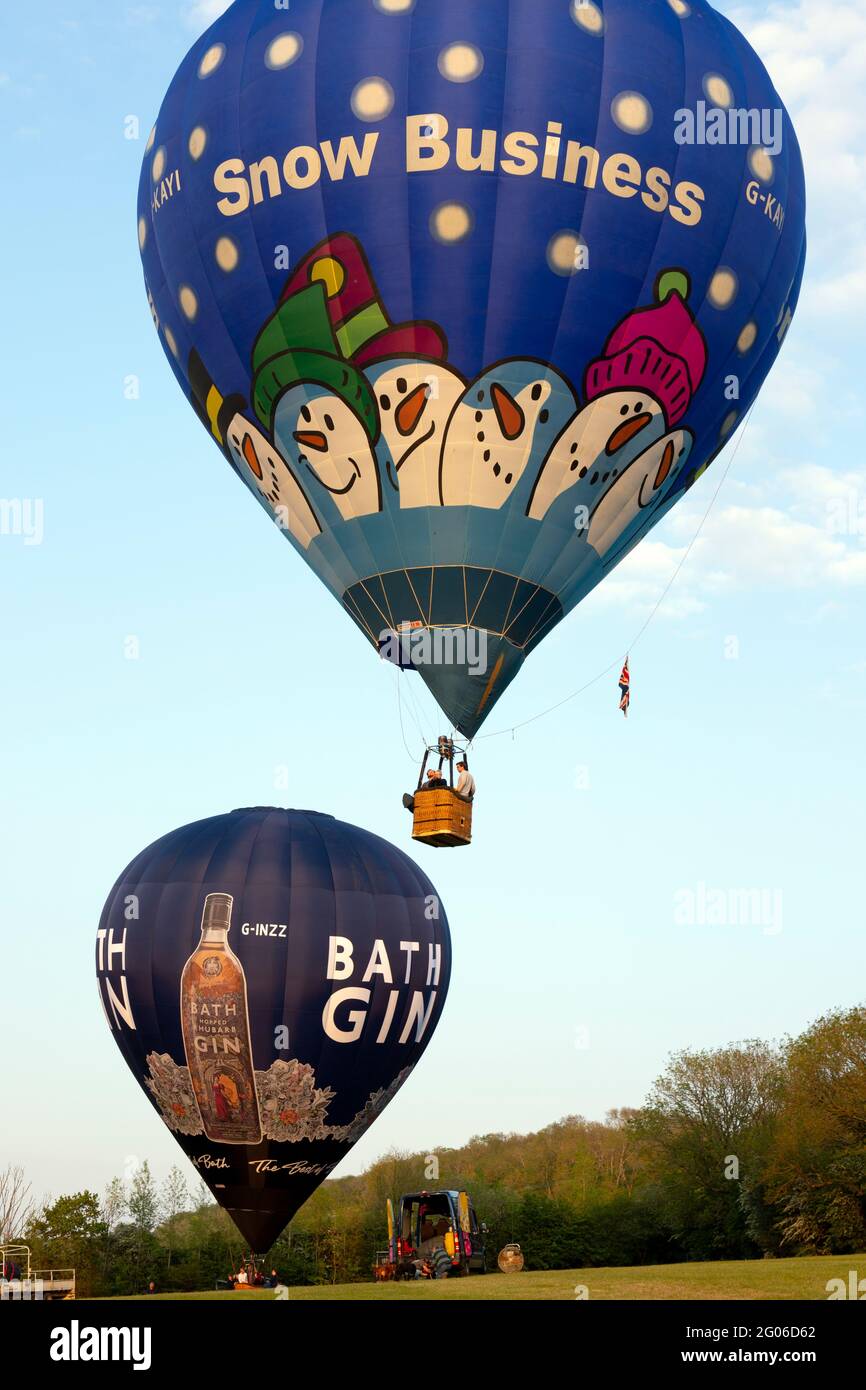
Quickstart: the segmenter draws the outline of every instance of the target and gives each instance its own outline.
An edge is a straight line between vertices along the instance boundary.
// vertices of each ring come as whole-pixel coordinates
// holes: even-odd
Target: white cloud
[[[846,270],[835,277],[831,277],[806,288],[803,301],[804,306],[822,316],[855,315],[859,318],[866,307],[866,268],[857,266]]]
[[[750,508],[727,506],[712,514],[693,552],[697,568],[721,567],[739,587],[765,586],[789,588],[808,588],[827,582],[857,582],[852,575],[850,581],[844,577],[848,553],[845,541],[831,533],[830,529],[794,519],[788,512],[769,506]]]
[[[596,602],[601,606],[628,606],[644,616],[658,607],[657,617],[677,621],[692,617],[705,611],[713,597],[733,584],[731,577],[724,568],[714,567],[712,556],[706,552],[703,564],[698,542],[686,555],[699,523],[699,517],[695,514],[682,529],[683,545],[677,545],[665,540],[645,538],[593,593],[586,602]]]
[[[866,230],[866,108],[862,95],[866,81],[866,7],[861,0],[764,0],[759,4],[727,4],[725,10],[757,50],[792,116],[802,149],[806,173],[811,252],[801,309],[805,315],[835,315],[857,325],[866,303],[866,278],[862,270],[862,248]]]
[[[771,372],[764,386],[760,400],[762,407],[768,407],[790,420],[802,422],[816,416],[818,409],[818,402],[823,400],[825,376],[811,361],[808,365],[789,352],[776,369]]]
[[[232,0],[187,0],[184,9],[184,21],[189,27],[202,32],[230,7]]]
[[[866,469],[837,473],[817,463],[776,471],[760,489],[727,482],[722,496],[730,499],[725,504],[715,503],[698,534],[714,485],[710,477],[668,514],[659,532],[644,540],[593,594],[597,604],[628,605],[644,615],[654,608],[673,579],[658,616],[681,620],[702,612],[722,592],[754,593],[759,590],[817,591],[821,599],[817,610],[825,614],[838,609],[835,597],[866,584]],[[765,500],[771,491],[777,500]]]
[[[814,519],[832,520],[842,506],[852,506],[854,514],[863,516],[862,530],[866,535],[866,466],[838,472],[820,464],[811,463],[795,468],[782,469],[778,479],[791,495],[793,509]]]

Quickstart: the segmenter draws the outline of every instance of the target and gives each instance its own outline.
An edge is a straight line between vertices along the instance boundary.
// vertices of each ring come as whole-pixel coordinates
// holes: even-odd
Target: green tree
[[[716,1050],[676,1053],[654,1085],[647,1103],[632,1119],[632,1130],[643,1146],[648,1178],[660,1194],[659,1210],[670,1234],[692,1258],[747,1257],[758,1253],[741,1200],[741,1181],[760,1181],[770,1136],[780,1107],[782,1068],[778,1049],[759,1041],[751,1041]]]
[[[770,1154],[768,1186],[772,1197],[781,1209],[779,1226],[785,1247],[799,1252],[846,1253],[866,1246],[866,1006],[828,1013],[786,1047],[783,1106]]]
[[[32,1250],[34,1269],[72,1268],[76,1270],[79,1289],[84,1293],[92,1292],[99,1272],[102,1244],[108,1229],[102,1215],[99,1198],[94,1192],[85,1191],[61,1197],[47,1205],[31,1219],[26,1230],[26,1239]]]
[[[160,1235],[167,1252],[167,1265],[171,1266],[172,1254],[173,1229],[177,1218],[190,1205],[190,1195],[185,1178],[177,1166],[173,1166],[162,1185],[159,1198],[159,1205],[163,1223]]]
[[[102,1205],[102,1215],[108,1231],[115,1228],[127,1209],[127,1195],[122,1178],[114,1178],[107,1185]]]
[[[127,1209],[133,1225],[140,1232],[153,1233],[159,1217],[159,1195],[148,1163],[146,1159],[136,1170],[131,1183]]]

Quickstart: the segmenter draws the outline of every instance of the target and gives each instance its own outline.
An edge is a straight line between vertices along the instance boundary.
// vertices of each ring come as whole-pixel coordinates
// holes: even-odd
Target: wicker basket
[[[472,824],[472,803],[466,800],[449,788],[420,790],[415,795],[413,838],[436,847],[453,847],[471,844]]]

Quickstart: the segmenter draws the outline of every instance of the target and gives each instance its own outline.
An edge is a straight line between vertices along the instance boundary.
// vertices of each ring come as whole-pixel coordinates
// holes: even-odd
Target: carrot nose
[[[296,432],[293,436],[296,442],[304,448],[308,448],[320,452],[326,451],[328,447],[328,442],[326,437],[323,433],[317,432]]]
[[[258,479],[263,479],[263,471],[257,455],[253,441],[249,434],[245,434],[242,444],[242,453],[244,458],[251,470]]]
[[[519,436],[525,426],[525,419],[524,412],[514,398],[498,384],[493,384],[491,391],[491,395],[498,422],[503,435],[507,440],[514,440]]]
[[[610,437],[606,446],[606,455],[611,456],[617,452],[651,422],[652,418],[650,414],[644,413],[625,422],[617,428]]]
[[[430,387],[428,383],[423,383],[408,395],[398,407],[395,413],[396,424],[400,433],[405,436],[411,434],[417,425],[425,409],[430,393]]]
[[[675,456],[675,451],[673,443],[669,441],[666,446],[663,454],[662,459],[654,484],[654,490],[656,490],[662,485],[669,475]]]

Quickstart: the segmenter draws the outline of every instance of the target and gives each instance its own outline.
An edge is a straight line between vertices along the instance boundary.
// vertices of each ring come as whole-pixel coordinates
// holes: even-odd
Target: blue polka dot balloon
[[[151,311],[174,372],[206,428],[253,495],[377,649],[398,638],[453,726],[471,738],[536,645],[659,521],[731,439],[778,355],[797,303],[805,262],[805,178],[794,128],[760,60],[736,28],[703,0],[291,0],[236,0],[183,59],[149,139],[141,180],[138,232]]]

